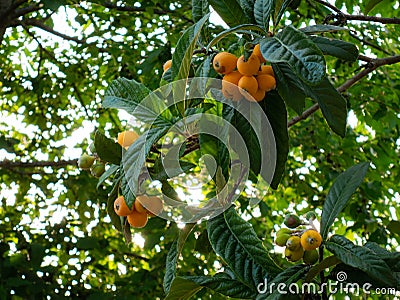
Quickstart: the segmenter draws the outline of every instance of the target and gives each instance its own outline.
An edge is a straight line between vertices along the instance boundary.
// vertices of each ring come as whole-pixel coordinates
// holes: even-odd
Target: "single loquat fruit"
[[[172,60],[171,59],[167,61],[166,61],[163,66],[163,71],[165,72],[170,68],[172,64]]]
[[[222,80],[222,92],[225,98],[230,99],[237,101],[241,99],[241,94],[238,87],[238,83],[240,79],[242,76],[238,71],[234,71],[230,73],[225,75]]]
[[[244,59],[244,55],[241,56],[237,61],[237,68],[240,73],[247,76],[257,75],[258,72],[260,67],[260,61],[257,55],[253,54],[251,54],[249,58],[245,61]]]
[[[257,79],[253,76],[242,76],[239,81],[238,84],[240,92],[246,97],[248,97],[248,93],[249,94],[254,97],[258,89],[258,84]]]
[[[126,216],[130,214],[134,211],[134,207],[133,206],[130,210],[125,201],[124,196],[120,195],[122,196],[117,197],[117,198],[114,202],[114,209],[115,213],[119,216]]]
[[[274,76],[275,78],[274,72],[272,66],[268,65],[263,65],[258,73],[258,75],[264,74]]]
[[[321,245],[322,241],[322,237],[321,237],[320,233],[313,229],[308,229],[310,230],[306,230],[301,236],[301,245],[304,249],[308,251],[313,250],[317,248]]]
[[[146,225],[148,220],[148,216],[146,212],[142,213],[138,212],[134,210],[132,213],[127,216],[127,219],[130,225],[135,228],[142,228]]]
[[[118,144],[125,148],[127,148],[140,136],[134,131],[125,131],[118,134]]]
[[[274,77],[270,75],[264,74],[262,74],[257,76],[257,80],[259,88],[267,92],[276,88],[276,81]]]
[[[216,72],[220,74],[228,74],[232,72],[235,68],[237,64],[237,57],[233,54],[226,52],[220,52],[214,57],[213,62],[213,66]]]
[[[266,60],[262,55],[260,48],[260,44],[259,44],[255,45],[255,46],[253,50],[253,54],[254,54],[259,58],[260,62],[261,63],[265,63],[266,61]]]
[[[265,97],[266,93],[266,91],[259,88],[258,89],[256,93],[255,93],[253,97],[254,97],[254,99],[258,102],[262,101]]]
[[[286,257],[288,261],[295,262],[299,260],[303,257],[304,251],[304,249],[300,247],[301,248],[299,248],[295,250],[294,251],[287,248],[285,250],[285,257]]]

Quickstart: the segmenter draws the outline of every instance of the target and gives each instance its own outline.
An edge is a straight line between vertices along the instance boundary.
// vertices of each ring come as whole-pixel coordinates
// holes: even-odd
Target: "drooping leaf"
[[[222,294],[225,296],[230,297],[244,299],[253,299],[256,297],[257,293],[241,282],[232,278],[226,273],[218,273],[214,276],[183,276],[184,279],[192,281],[201,286],[206,287]]]
[[[323,206],[321,220],[321,234],[324,239],[327,237],[330,227],[333,223],[335,219],[338,215],[343,209],[346,205],[351,196],[363,180],[369,167],[369,162],[364,162],[353,166],[348,169],[337,177],[329,191],[326,199]]]
[[[285,102],[287,106],[293,109],[296,113],[300,115],[303,111],[305,104],[305,100],[306,96],[303,88],[303,84],[301,81],[294,73],[287,64],[283,63],[276,64],[272,64],[274,72],[275,77],[277,82],[277,90],[279,94]]]
[[[96,188],[98,189],[107,179],[117,171],[118,171],[119,167],[120,166],[116,165],[112,164],[100,177],[97,184]]]
[[[371,250],[369,248],[355,245],[349,240],[342,236],[334,235],[325,244],[327,249],[336,255],[343,263],[363,271],[375,281],[391,286],[396,286],[397,283],[387,263]]]
[[[345,98],[336,90],[327,78],[324,78],[321,83],[316,86],[311,87],[307,85],[303,85],[306,95],[317,101],[324,116],[330,128],[337,134],[342,137],[345,137],[347,118],[347,106]]]
[[[246,16],[251,22],[251,23],[255,23],[254,12],[254,8],[255,0],[239,0],[240,5],[243,11]]]
[[[367,15],[372,11],[375,7],[376,6],[384,0],[368,0],[365,5],[364,10],[364,14]]]
[[[285,170],[285,166],[289,149],[289,140],[287,122],[287,112],[285,104],[283,100],[276,91],[271,91],[267,96],[260,104],[267,116],[270,124],[272,128],[275,140],[276,152],[276,162],[274,174],[270,185],[273,189],[277,188],[280,182],[282,177]]]
[[[203,288],[204,287],[200,286],[193,281],[185,279],[181,277],[175,277],[171,283],[170,288],[165,299],[163,300],[184,300],[189,299],[193,296]]]
[[[251,21],[246,15],[243,11],[238,1],[239,0],[208,0],[208,2],[217,13],[228,26],[232,27],[243,24],[251,23]]]
[[[277,26],[287,8],[293,0],[275,0],[275,4],[273,18],[273,22],[275,27]]]
[[[97,130],[95,134],[94,142],[97,154],[102,160],[113,164],[119,165],[121,161],[122,157],[122,147],[117,143],[111,139],[106,137],[106,136],[99,131]]]
[[[118,176],[118,178],[115,178],[113,184],[112,189],[108,196],[107,203],[107,212],[110,217],[111,221],[111,222],[117,230],[121,231],[123,230],[122,225],[121,218],[115,213],[114,206],[114,202],[118,195],[118,190],[120,185],[121,177],[122,176]]]
[[[321,49],[322,53],[326,55],[330,55],[347,61],[352,61],[352,62],[357,60],[359,54],[358,49],[354,44],[340,40],[336,39],[328,38],[317,36],[310,37],[315,44]]]
[[[321,51],[312,41],[307,35],[291,26],[287,26],[275,36],[266,38],[260,41],[260,46],[262,54],[266,60],[272,63],[286,62],[299,77],[308,84],[312,85],[316,85],[321,82],[325,75],[325,61]]]
[[[392,270],[395,271],[400,272],[400,252],[390,252],[383,248],[378,245],[377,243],[373,242],[367,242],[364,246],[368,248],[378,255],[381,259],[385,261]]]
[[[124,197],[125,202],[127,206],[131,209],[133,207],[136,196],[136,192],[133,192],[133,190],[130,186],[130,184],[127,177],[124,172],[125,171],[121,169],[122,178],[121,181],[121,192]]]
[[[258,300],[265,299],[272,300],[285,299],[290,292],[287,291],[291,284],[295,283],[299,280],[304,276],[308,269],[305,265],[301,264],[297,264],[286,269],[277,275],[273,280],[269,282],[264,282],[260,287],[259,295],[255,298]],[[276,287],[280,284],[282,284],[284,288],[282,289]]]
[[[332,25],[325,25],[320,24],[316,25],[312,25],[298,29],[307,34],[315,34],[329,32],[335,32],[343,30],[348,30],[348,29],[343,27]]]
[[[206,14],[197,22],[193,25],[186,29],[178,41],[174,53],[172,57],[172,64],[171,68],[172,76],[173,80],[186,79],[189,74],[191,61],[196,44],[203,26],[208,19],[210,14]]]
[[[270,16],[274,8],[275,2],[274,0],[256,0],[254,6],[254,16],[257,24],[264,28],[267,32],[269,29],[269,24]]]
[[[122,169],[124,170],[125,176],[129,181],[129,187],[133,194],[137,194],[139,186],[139,176],[141,173],[146,160],[152,145],[157,141],[167,132],[170,127],[157,127],[149,130],[145,132],[129,147],[127,151],[124,155],[122,159]]]
[[[202,17],[203,17],[209,13],[209,5],[207,0],[192,0],[192,17],[194,22],[196,22],[200,21]]]
[[[172,293],[173,295],[176,291],[172,290],[172,285],[174,280],[176,276],[176,271],[177,261],[187,238],[195,225],[196,224],[187,223],[183,229],[179,231],[179,235],[174,241],[168,253],[166,263],[166,272],[164,278],[163,287],[164,285],[164,291],[169,294]],[[169,299],[174,299],[173,297]],[[172,297],[172,295],[169,296]]]
[[[259,282],[264,282],[264,279],[270,280],[279,272],[279,268],[270,257],[267,250],[263,247],[262,242],[257,236],[254,230],[249,223],[242,219],[236,212],[234,207],[231,207],[222,214],[208,221],[207,228],[209,239],[214,250],[227,264],[234,274],[234,278],[254,291],[257,291],[257,286]]]

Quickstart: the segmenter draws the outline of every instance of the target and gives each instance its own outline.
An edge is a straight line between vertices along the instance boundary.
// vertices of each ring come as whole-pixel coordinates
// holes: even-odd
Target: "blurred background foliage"
[[[86,149],[93,138],[94,128],[102,128],[109,137],[116,137],[127,123],[116,110],[103,110],[100,105],[105,88],[112,80],[122,76],[142,82],[152,90],[158,87],[164,62],[169,59],[182,31],[192,24],[190,1],[151,0],[135,2],[125,1],[19,0],[3,1],[0,10],[0,108],[0,299],[84,298],[91,299],[127,298],[142,299],[164,298],[162,285],[167,252],[178,231],[177,225],[158,218],[152,218],[144,229],[133,231],[135,243],[125,244],[122,234],[112,227],[106,211],[107,188],[96,189],[97,182],[88,172],[77,169],[76,160]],[[332,133],[319,112],[290,128],[290,152],[285,174],[278,189],[270,192],[255,210],[242,206],[239,211],[252,225],[267,247],[273,251],[272,236],[282,222],[285,213],[296,211],[301,214],[309,210],[319,212],[328,189],[336,176],[357,162],[371,161],[372,165],[363,184],[335,225],[336,232],[360,243],[374,241],[390,250],[400,250],[399,171],[400,149],[400,70],[398,65],[381,67],[345,92],[349,108],[347,134],[343,139]],[[349,30],[327,35],[355,43],[363,55],[380,58],[400,54],[400,25],[383,25],[379,23],[348,21]],[[185,245],[179,265],[182,275],[213,274],[223,265],[211,250],[204,231],[205,224],[197,225]],[[322,23],[332,11],[312,0],[294,0],[286,14],[286,22],[298,27]],[[328,73],[335,86],[339,86],[360,70],[365,62],[350,63],[327,57]],[[400,17],[399,1],[382,1],[370,14],[388,17]],[[350,14],[357,14],[365,9],[365,2],[356,0],[339,0],[334,4]],[[237,47],[237,37],[230,36],[217,45],[219,50]],[[201,291],[200,298],[223,299],[209,291]],[[223,30],[221,26],[211,23],[208,30],[211,35]],[[288,264],[280,252],[274,255],[280,265]],[[295,112],[289,111],[289,117],[295,117]]]

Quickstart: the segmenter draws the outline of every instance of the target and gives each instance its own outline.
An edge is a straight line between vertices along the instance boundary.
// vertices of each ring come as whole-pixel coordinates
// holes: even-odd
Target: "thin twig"
[[[336,89],[340,93],[344,92],[357,82],[367,75],[372,72],[379,67],[385,65],[389,65],[394,64],[400,62],[400,55],[396,55],[398,56],[394,56],[378,59],[373,59],[368,63],[366,68],[348,80],[343,84]],[[317,102],[312,106],[306,110],[300,115],[295,117],[288,121],[288,127],[290,127],[302,120],[306,119],[320,108]]]

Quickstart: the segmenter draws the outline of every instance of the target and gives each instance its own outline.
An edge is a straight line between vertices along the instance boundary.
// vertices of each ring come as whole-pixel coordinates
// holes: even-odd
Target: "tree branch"
[[[74,159],[70,160],[50,161],[38,161],[28,162],[14,161],[6,160],[0,161],[0,168],[9,169],[7,170],[12,170],[16,168],[24,168],[47,167],[60,168],[68,166],[77,166],[78,159]]]
[[[379,67],[385,65],[389,65],[394,64],[400,62],[400,55],[396,55],[398,56],[393,56],[384,58],[376,59],[371,59],[369,63],[367,64],[365,69],[355,75],[339,87],[337,89],[338,92],[341,93],[347,90],[357,82],[367,75],[372,72]],[[317,102],[312,106],[306,110],[300,115],[295,117],[288,121],[288,127],[290,127],[302,120],[306,119],[320,108]],[[362,57],[365,58],[367,57]]]
[[[52,34],[60,37],[66,40],[74,41],[79,44],[85,44],[86,42],[86,40],[84,39],[80,39],[76,37],[72,37],[68,35],[56,31],[52,28],[51,27],[44,24],[40,21],[35,19],[28,19],[18,22],[22,25],[29,25],[37,27],[48,32]]]

